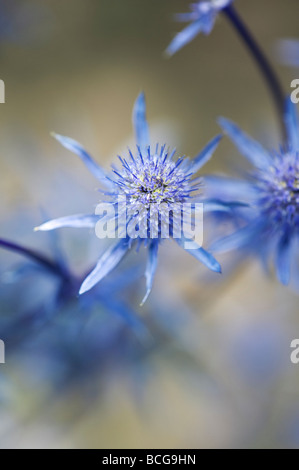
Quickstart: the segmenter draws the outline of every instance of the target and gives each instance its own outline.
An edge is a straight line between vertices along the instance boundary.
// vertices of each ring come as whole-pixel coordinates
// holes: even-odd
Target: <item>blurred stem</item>
[[[223,12],[232,24],[247,47],[257,64],[271,92],[277,112],[282,134],[283,141],[287,143],[287,132],[284,120],[285,108],[285,95],[280,82],[276,74],[267,58],[241,18],[240,17],[233,6],[230,5],[223,9]]]
[[[58,263],[56,263],[42,254],[40,253],[17,244],[4,239],[0,239],[0,247],[14,252],[22,255],[32,260],[41,265],[49,271],[61,277],[65,278],[66,274]]]

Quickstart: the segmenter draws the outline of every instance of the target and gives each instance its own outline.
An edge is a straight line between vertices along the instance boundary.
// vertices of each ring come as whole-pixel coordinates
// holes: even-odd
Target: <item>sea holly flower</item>
[[[212,31],[219,12],[231,4],[233,0],[208,0],[206,1],[200,1],[196,3],[192,3],[190,6],[191,12],[177,15],[179,21],[191,23],[189,25],[176,35],[166,50],[167,54],[172,55],[190,42],[200,33],[207,35]]]
[[[133,222],[134,229],[146,226],[140,237],[135,237],[127,233],[121,233],[114,237],[119,239],[100,258],[95,268],[84,281],[80,289],[80,295],[92,288],[116,267],[133,246],[143,244],[148,247],[148,260],[145,274],[147,288],[143,303],[151,291],[157,265],[159,244],[165,238],[173,238],[177,243],[211,270],[217,272],[221,271],[220,265],[213,256],[200,246],[195,243],[186,233],[178,235],[175,233],[180,226],[180,218],[185,204],[190,202],[188,207],[191,212],[191,202],[196,201],[195,194],[198,189],[200,182],[195,176],[200,169],[211,157],[219,142],[221,136],[216,137],[191,161],[184,157],[174,160],[175,151],[170,151],[163,145],[150,146],[148,124],[146,118],[146,107],[143,93],[137,98],[133,112],[133,121],[137,143],[136,151],[129,150],[129,158],[119,157],[121,164],[120,169],[114,167],[112,172],[108,173],[97,164],[80,144],[70,138],[56,135],[56,139],[64,146],[79,156],[89,169],[100,182],[104,189],[104,194],[108,199],[109,205],[117,209],[107,223],[115,221],[119,226],[122,215],[119,201],[125,202],[130,216],[122,225],[122,229],[128,229]],[[102,218],[98,213],[90,215],[78,215],[52,220],[41,225],[37,230],[45,231],[65,227],[95,227]],[[228,210],[228,204],[222,204],[218,201],[205,201],[205,210]],[[163,230],[168,223],[169,233],[165,235]],[[154,224],[149,220],[154,217]]]
[[[239,195],[251,202],[251,208],[248,212],[248,219],[245,226],[228,236],[218,241],[213,247],[216,251],[227,251],[243,247],[258,250],[265,262],[274,256],[278,279],[284,284],[288,284],[290,280],[291,266],[296,254],[296,244],[299,234],[299,125],[295,105],[288,99],[285,121],[287,132],[287,144],[278,151],[268,151],[260,144],[244,133],[239,127],[229,120],[222,118],[219,121],[222,128],[239,150],[255,168],[246,185],[245,181],[242,186],[238,183],[238,188],[242,188]],[[234,185],[230,179],[226,184],[224,179],[218,180],[214,178],[213,185],[217,184],[222,191],[225,187],[229,193],[229,185],[234,193]]]
[[[18,284],[20,291],[22,291],[22,281],[30,279],[33,285],[37,286],[37,280],[48,279],[50,289],[45,288],[42,302],[38,301],[34,307],[26,308],[22,305],[19,312],[14,312],[14,316],[4,314],[0,322],[0,328],[2,336],[7,344],[17,346],[24,340],[28,340],[30,334],[34,333],[49,325],[49,320],[54,318],[64,310],[68,311],[68,307],[71,303],[78,315],[77,321],[81,328],[87,321],[87,314],[93,310],[95,305],[99,306],[103,312],[107,312],[121,318],[125,324],[131,328],[140,339],[146,339],[148,335],[147,329],[122,297],[121,293],[126,290],[133,284],[137,277],[132,271],[132,267],[114,276],[112,283],[107,279],[87,296],[78,300],[78,290],[87,273],[80,275],[74,274],[66,259],[64,253],[60,250],[57,238],[51,237],[51,255],[49,256],[40,251],[19,244],[6,239],[0,238],[0,248],[22,256],[26,261],[1,276],[0,279],[14,285]],[[84,317],[80,314],[84,310]],[[54,321],[54,328],[57,326]]]

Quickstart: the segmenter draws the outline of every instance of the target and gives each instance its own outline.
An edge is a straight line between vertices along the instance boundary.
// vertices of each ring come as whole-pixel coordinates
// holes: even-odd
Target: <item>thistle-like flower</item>
[[[178,22],[179,21],[191,23],[189,25],[176,35],[166,50],[167,54],[172,55],[193,40],[198,34],[202,33],[208,35],[212,30],[219,12],[231,4],[233,0],[208,0],[190,4],[191,12],[177,15]]]
[[[279,152],[267,151],[258,143],[245,134],[232,122],[224,118],[220,118],[220,124],[225,133],[229,136],[239,150],[255,168],[247,185],[243,184],[243,195],[240,191],[240,196],[251,201],[251,209],[248,213],[248,219],[245,226],[234,233],[217,242],[213,247],[217,251],[227,251],[242,247],[253,248],[259,251],[266,262],[274,254],[278,279],[284,284],[288,284],[290,280],[291,266],[296,254],[295,244],[299,235],[299,126],[295,107],[289,99],[285,116],[285,122],[288,133],[288,143]],[[228,184],[234,192],[234,186],[231,179]],[[226,186],[224,179],[222,188]],[[221,183],[218,179],[218,188]]]
[[[106,189],[104,193],[107,198],[103,207],[115,208],[111,215],[103,219],[97,210],[95,215],[77,215],[49,221],[36,229],[44,231],[51,230],[61,227],[94,227],[103,220],[114,226],[114,232],[118,241],[105,252],[98,262],[94,270],[87,276],[80,289],[80,295],[91,289],[109,273],[121,260],[135,243],[147,245],[149,253],[146,274],[147,291],[143,301],[145,301],[151,290],[157,265],[158,249],[160,242],[166,238],[173,238],[176,242],[210,269],[216,272],[221,272],[220,265],[211,254],[191,240],[188,233],[180,231],[181,227],[181,216],[188,201],[197,201],[194,197],[199,185],[199,179],[193,177],[198,171],[211,157],[218,144],[221,136],[215,137],[193,161],[183,157],[174,160],[175,151],[170,152],[165,145],[157,145],[153,147],[149,145],[149,135],[144,94],[140,94],[135,104],[133,112],[133,122],[135,130],[137,143],[136,151],[129,150],[128,159],[120,157],[121,169],[113,168],[112,173],[106,173],[75,140],[58,135],[54,135],[62,145],[78,155]],[[208,210],[227,210],[228,205],[213,201],[207,202],[204,207]],[[187,211],[191,210],[191,202]]]

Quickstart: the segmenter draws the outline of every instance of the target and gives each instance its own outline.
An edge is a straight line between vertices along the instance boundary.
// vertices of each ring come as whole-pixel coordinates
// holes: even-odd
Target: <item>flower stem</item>
[[[0,247],[20,254],[26,257],[31,259],[37,263],[41,265],[49,271],[56,275],[60,276],[64,278],[66,275],[61,266],[57,263],[48,258],[42,254],[38,252],[24,247],[18,244],[9,241],[4,239],[0,239]]]
[[[223,9],[223,12],[230,21],[239,34],[255,60],[271,92],[277,112],[282,132],[283,141],[286,142],[287,138],[287,132],[284,119],[285,109],[285,95],[280,82],[276,74],[267,58],[252,35],[243,21],[238,14],[233,6],[230,5]]]

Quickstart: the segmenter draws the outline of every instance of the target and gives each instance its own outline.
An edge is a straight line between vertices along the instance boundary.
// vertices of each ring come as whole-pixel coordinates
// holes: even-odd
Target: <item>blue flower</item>
[[[122,297],[121,293],[136,281],[136,277],[132,272],[132,268],[113,277],[113,282],[105,281],[89,295],[79,299],[77,297],[78,290],[86,274],[80,276],[73,274],[67,263],[65,256],[59,248],[57,237],[51,237],[53,256],[49,256],[39,251],[24,246],[6,239],[0,238],[0,248],[11,251],[24,257],[27,261],[9,272],[7,276],[2,277],[14,285],[14,291],[18,290],[19,296],[22,297],[25,283],[27,291],[29,285],[42,292],[43,301],[34,302],[34,305],[27,308],[21,303],[19,312],[13,306],[13,315],[2,315],[0,323],[0,329],[2,337],[8,345],[19,346],[23,340],[28,340],[30,334],[43,330],[44,325],[48,328],[51,321],[71,306],[72,315],[75,311],[74,322],[87,322],[89,313],[93,311],[95,306],[100,306],[102,310],[119,317],[124,324],[130,327],[138,337],[145,337],[147,333],[144,325]],[[14,297],[8,294],[8,305],[13,303]],[[39,286],[38,281],[46,281],[45,285]],[[81,311],[85,311],[83,317]]]
[[[241,190],[241,185],[237,183],[240,196],[251,202],[251,208],[248,212],[247,220],[244,226],[232,234],[218,241],[213,247],[216,251],[227,251],[242,247],[253,248],[257,250],[265,261],[274,256],[277,276],[281,283],[288,284],[290,280],[291,266],[296,254],[296,244],[299,234],[299,127],[295,106],[288,99],[285,121],[288,134],[288,140],[287,145],[283,147],[277,152],[267,150],[240,130],[236,125],[223,117],[219,121],[222,128],[239,150],[255,168],[246,185],[245,181]],[[235,192],[234,183],[229,179],[228,186]],[[225,180],[221,188],[225,187]],[[218,179],[218,188],[221,183]]]
[[[190,24],[174,37],[174,38],[166,50],[167,54],[172,55],[194,39],[200,32],[206,35],[210,34],[214,26],[218,13],[232,3],[233,0],[208,0],[206,1],[200,1],[190,5],[191,11],[190,13],[181,14],[177,15],[179,21],[190,22]]]
[[[84,276],[78,277],[72,274],[56,242],[52,247],[53,255],[49,256],[40,251],[28,248],[12,241],[0,238],[0,248],[20,255],[27,260],[14,269],[7,272],[8,276],[1,276],[10,284],[0,284],[0,332],[5,344],[6,357],[10,359],[15,375],[27,368],[31,371],[26,376],[27,386],[36,387],[37,381],[48,381],[46,400],[53,399],[59,391],[65,391],[75,386],[87,387],[95,394],[100,385],[109,383],[109,374],[118,374],[120,362],[122,368],[127,367],[129,373],[136,372],[136,380],[132,382],[132,386],[137,387],[143,386],[142,379],[137,370],[140,366],[140,357],[144,362],[144,368],[148,367],[146,358],[165,338],[165,332],[155,324],[155,333],[157,338],[153,339],[149,327],[153,328],[153,324],[149,325],[134,312],[122,294],[136,282],[138,273],[132,267],[114,276],[112,281],[106,280],[86,296],[78,298],[77,292]],[[10,376],[6,377],[0,374],[0,404],[6,403],[10,398],[9,394],[2,396],[7,381],[10,387]],[[25,306],[28,291],[34,305]],[[55,232],[51,232],[51,241],[58,242]]]
[[[146,120],[146,108],[144,95],[140,94],[136,101],[133,112],[133,122],[136,134],[137,148],[135,152],[129,151],[128,159],[120,157],[121,169],[113,168],[112,173],[106,173],[77,142],[67,137],[55,135],[58,141],[65,147],[78,155],[94,175],[106,189],[104,193],[112,204],[118,207],[115,219],[119,220],[120,212],[118,205],[119,199],[125,200],[131,216],[130,222],[137,228],[145,223],[145,231],[138,244],[142,243],[148,247],[148,260],[145,274],[147,290],[143,302],[145,301],[151,290],[156,269],[159,245],[162,239],[172,237],[177,243],[188,251],[210,269],[216,272],[221,272],[220,266],[213,256],[201,247],[190,241],[189,237],[175,237],[176,220],[181,216],[182,205],[188,201],[194,200],[194,193],[198,188],[199,180],[193,178],[198,171],[211,157],[219,142],[221,136],[215,137],[199,154],[193,161],[183,157],[174,161],[175,151],[169,152],[165,145],[150,147],[148,124]],[[92,288],[117,266],[137,240],[128,234],[123,237],[118,236],[118,241],[105,252],[98,262],[95,268],[84,281],[80,289],[80,295]],[[99,215],[77,215],[48,221],[36,229],[44,231],[51,230],[61,227],[95,227],[100,218]],[[153,235],[149,228],[151,212],[153,207],[158,221],[154,228],[157,232]],[[211,205],[211,210],[220,209],[227,210],[227,206],[213,201]],[[163,235],[163,225],[170,224],[168,237]],[[186,245],[188,241],[192,243],[192,247]],[[209,210],[208,201],[205,208]],[[126,221],[124,228],[128,228]]]

